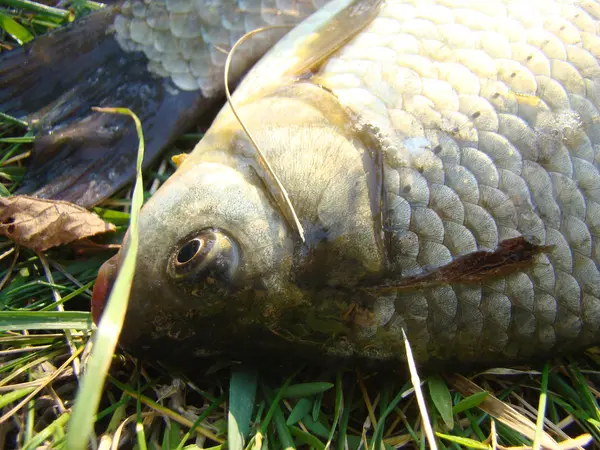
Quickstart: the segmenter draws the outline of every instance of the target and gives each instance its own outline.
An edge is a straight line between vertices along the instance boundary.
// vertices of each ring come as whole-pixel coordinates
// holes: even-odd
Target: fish
[[[417,364],[426,370],[463,370],[470,367],[525,363],[585,350],[600,343],[600,35],[600,1],[474,0],[336,0],[326,4],[291,31],[250,70],[192,152],[142,208],[139,219],[139,249],[129,303],[120,340],[122,347],[139,357],[184,369],[201,367],[206,358],[227,358],[237,361],[269,362],[291,360],[323,364],[402,368],[406,365],[405,333]],[[102,267],[93,293],[94,313],[97,319],[131,240],[126,237],[122,250]]]
[[[246,70],[292,26],[313,12],[321,4],[308,0],[283,1],[239,0],[168,0],[129,0],[117,2],[13,50],[0,54],[0,112],[25,120],[36,137],[27,173],[16,193],[67,201],[86,207],[94,206],[121,189],[134,178],[138,138],[132,121],[126,118],[93,111],[92,107],[127,107],[142,119],[145,142],[144,167],[148,167],[170,144],[197,123],[223,98],[223,72],[227,52],[240,37],[254,29],[264,27],[271,28],[240,47],[229,73],[231,83],[235,83]]]

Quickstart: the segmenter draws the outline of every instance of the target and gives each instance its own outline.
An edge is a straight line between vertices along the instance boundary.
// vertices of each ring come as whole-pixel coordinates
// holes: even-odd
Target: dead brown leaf
[[[0,197],[0,233],[12,239],[18,244],[37,251],[42,251],[55,246],[67,244],[76,240],[106,232],[116,230],[115,226],[102,220],[99,216],[81,207],[65,201],[40,199],[23,195],[19,195],[5,198]]]

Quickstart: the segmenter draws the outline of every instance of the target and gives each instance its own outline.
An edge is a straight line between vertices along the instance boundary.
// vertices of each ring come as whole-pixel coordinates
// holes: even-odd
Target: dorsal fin
[[[299,77],[319,65],[333,53],[354,37],[375,18],[382,4],[382,0],[335,0],[323,7],[291,31],[259,61],[237,89],[233,96],[236,106],[254,97],[277,87],[283,82]]]

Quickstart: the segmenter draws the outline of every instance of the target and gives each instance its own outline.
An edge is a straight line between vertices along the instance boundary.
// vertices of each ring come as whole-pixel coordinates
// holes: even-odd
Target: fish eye
[[[180,248],[177,254],[175,264],[178,265],[183,265],[189,263],[193,259],[203,246],[202,240],[195,238],[189,241]]]
[[[200,278],[209,279],[219,279],[231,281],[239,265],[240,257],[238,244],[223,231],[214,229],[206,229],[199,232],[179,245],[171,257],[168,264],[168,273],[174,280],[181,280],[196,281]]]

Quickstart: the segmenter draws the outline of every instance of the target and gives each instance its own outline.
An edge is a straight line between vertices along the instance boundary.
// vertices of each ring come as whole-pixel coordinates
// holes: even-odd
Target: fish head
[[[191,354],[202,356],[217,353],[235,354],[247,343],[257,339],[257,333],[264,334],[264,324],[278,307],[294,302],[289,275],[292,263],[295,235],[267,191],[254,163],[255,157],[246,136],[237,128],[226,124],[225,128],[213,127],[173,175],[145,204],[139,216],[139,245],[134,276],[126,318],[120,340],[121,344],[133,353],[145,357],[180,360]],[[94,318],[98,320],[101,309],[131,241],[129,232],[119,254],[105,264],[100,271],[94,294]]]
[[[258,354],[268,354],[271,359],[288,359],[287,351],[308,358],[323,350],[331,331],[344,329],[348,292],[329,288],[348,282],[352,270],[359,274],[380,272],[379,253],[368,248],[364,264],[354,256],[372,240],[367,232],[349,240],[347,222],[361,221],[373,228],[368,196],[362,191],[361,202],[368,204],[349,220],[344,214],[343,198],[352,197],[354,183],[341,183],[351,191],[327,192],[343,200],[328,203],[328,209],[315,226],[320,201],[334,170],[342,180],[347,167],[339,162],[339,156],[345,154],[359,155],[365,152],[360,141],[346,133],[347,114],[330,93],[310,83],[294,83],[240,106],[238,111],[289,195],[300,223],[307,227],[304,241],[277,199],[280,193],[266,174],[255,146],[236,118],[226,109],[219,114],[210,129],[173,175],[145,204],[139,216],[139,248],[126,319],[119,342],[133,353],[149,359],[172,360],[178,364],[192,355],[200,356],[220,354],[239,359]],[[119,261],[111,260],[101,271],[97,286],[99,299],[105,296]],[[324,147],[332,154],[328,164],[319,164]],[[128,236],[122,248],[125,252],[132,241]],[[314,159],[301,159],[313,150]],[[323,231],[323,224],[338,235]]]

